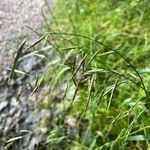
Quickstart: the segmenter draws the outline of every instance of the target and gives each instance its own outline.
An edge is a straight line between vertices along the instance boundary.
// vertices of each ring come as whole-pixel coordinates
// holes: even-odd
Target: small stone
[[[4,101],[0,102],[0,111],[1,111],[8,106],[8,101]]]
[[[46,134],[48,130],[47,128],[40,128],[39,130],[44,134]]]
[[[50,119],[51,117],[51,111],[47,109],[43,109],[41,112],[41,117],[45,117]]]
[[[11,110],[9,112],[10,116],[13,116],[15,113],[16,112],[16,108],[11,108]]]
[[[7,120],[5,118],[9,117],[8,116],[8,114],[4,113],[3,112],[0,116],[1,118]]]
[[[40,114],[37,112],[32,112],[32,114],[31,112],[29,116],[28,114],[25,121],[26,124],[30,124],[38,122],[40,118]]]
[[[64,127],[66,128],[67,134],[69,138],[74,139],[75,138],[77,134],[75,133],[77,133],[76,124],[76,119],[72,116],[68,116],[65,118],[65,122]]]
[[[33,115],[31,114],[28,116],[27,117],[25,121],[25,124],[32,124],[34,120],[33,117]]]
[[[65,119],[65,124],[69,125],[67,126],[75,127],[76,125],[76,119],[75,118],[71,116],[67,116]]]
[[[19,118],[21,116],[22,110],[19,110],[15,115],[16,118]]]
[[[15,97],[14,96],[11,100],[11,105],[15,107],[16,105],[17,107],[18,103]]]

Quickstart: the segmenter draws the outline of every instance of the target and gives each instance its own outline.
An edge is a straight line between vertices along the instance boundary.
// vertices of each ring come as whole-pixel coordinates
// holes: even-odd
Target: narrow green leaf
[[[150,140],[150,135],[134,135],[136,136],[132,136],[128,137],[127,141],[145,141]]]

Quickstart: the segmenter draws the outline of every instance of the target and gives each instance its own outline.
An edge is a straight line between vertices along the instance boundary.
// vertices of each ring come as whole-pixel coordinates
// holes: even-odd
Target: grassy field
[[[47,42],[52,46],[51,55],[45,74],[46,88],[42,91],[43,97],[41,103],[41,107],[50,108],[53,113],[53,117],[49,125],[49,135],[47,138],[48,149],[56,149],[59,147],[66,150],[101,150],[105,149],[118,150],[143,150],[150,149],[149,139],[150,141],[150,83],[150,66],[149,61],[150,49],[150,6],[148,0],[86,0],[61,0],[55,2],[55,6],[51,17],[46,23],[46,30]],[[44,120],[41,124],[45,124]]]

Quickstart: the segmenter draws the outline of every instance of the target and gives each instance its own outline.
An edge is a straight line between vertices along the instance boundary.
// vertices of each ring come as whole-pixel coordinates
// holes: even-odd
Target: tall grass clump
[[[150,6],[148,0],[128,0],[124,1],[106,0],[70,0],[66,1],[62,0],[60,1],[55,1],[55,5],[50,18],[46,23],[46,30],[47,42],[52,46],[51,53],[45,74],[46,86],[43,92],[41,93],[45,95],[41,98],[41,106],[52,110],[53,116],[49,128],[49,133],[46,143],[50,149],[55,149],[59,148],[66,149],[88,149],[92,150],[109,149],[118,149],[122,150],[131,149],[146,149],[150,148],[149,142],[150,138],[150,117],[150,94],[149,90],[150,72],[149,58],[150,50],[150,32],[149,23]]]

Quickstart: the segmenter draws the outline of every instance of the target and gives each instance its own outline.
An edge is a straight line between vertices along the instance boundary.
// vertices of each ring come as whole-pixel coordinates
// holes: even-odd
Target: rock
[[[0,112],[5,108],[7,107],[8,103],[8,101],[3,101],[1,102],[0,103]]]
[[[26,119],[25,122],[26,124],[30,124],[38,122],[40,118],[40,116],[38,112],[36,113],[33,112],[31,113],[30,114]]]
[[[18,103],[15,97],[14,96],[11,100],[11,106],[15,107],[18,106]]]
[[[41,133],[46,134],[48,130],[48,128],[41,128],[39,129]]]
[[[15,107],[14,108],[12,107],[9,112],[9,115],[12,117],[15,113],[17,111]]]
[[[68,116],[65,118],[64,127],[66,128],[67,134],[69,138],[74,139],[77,135],[76,121],[76,119],[72,116]]]

